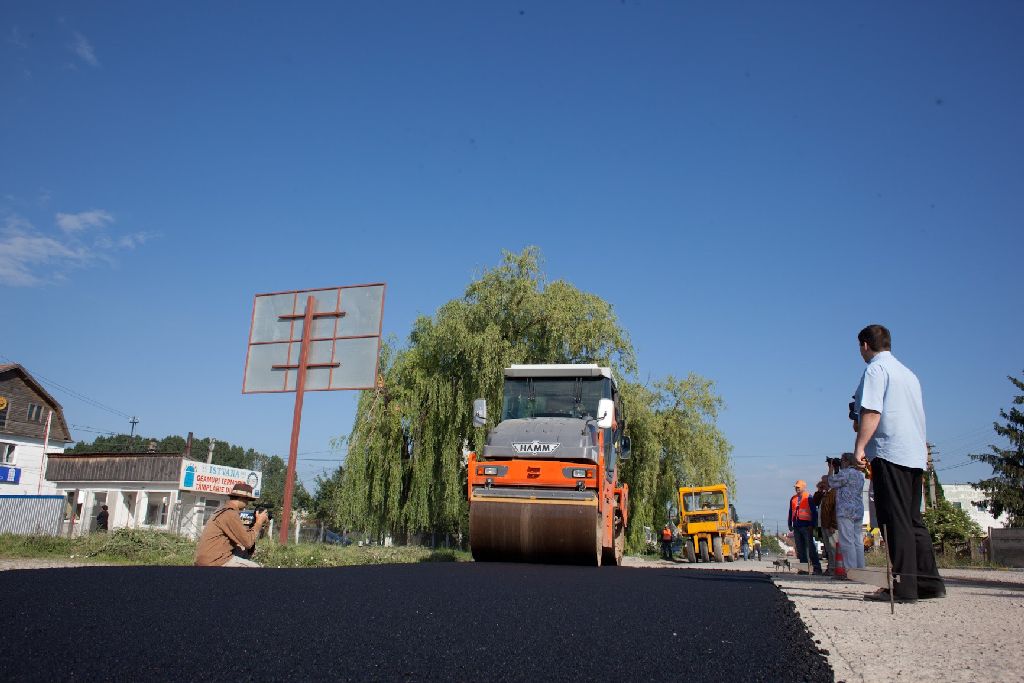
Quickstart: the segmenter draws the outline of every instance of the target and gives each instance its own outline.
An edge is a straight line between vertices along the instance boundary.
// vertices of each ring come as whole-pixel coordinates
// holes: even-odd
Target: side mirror
[[[598,406],[598,414],[597,427],[604,429],[611,428],[614,421],[614,401],[611,399],[600,399]]]
[[[621,460],[628,460],[630,456],[631,446],[631,441],[629,436],[623,435],[620,440],[620,454],[619,456]]]
[[[473,406],[473,423],[475,427],[482,427],[486,426],[487,420],[487,410],[486,399],[474,399]]]

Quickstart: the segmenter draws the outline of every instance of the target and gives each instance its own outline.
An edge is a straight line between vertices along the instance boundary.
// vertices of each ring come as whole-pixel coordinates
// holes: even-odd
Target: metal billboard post
[[[298,369],[295,403],[284,494],[282,520],[279,535],[279,542],[282,546],[287,544],[292,506],[292,500],[297,460],[297,449],[299,440],[306,374],[308,367],[308,357],[310,341],[312,334],[312,323],[316,300],[313,296],[308,296],[306,303],[303,320],[303,331]]]
[[[243,393],[278,393],[292,391],[296,393],[285,485],[279,542],[287,545],[292,507],[304,394],[308,391],[324,391],[348,389],[372,389],[376,386],[385,291],[385,283],[256,295],[243,383]],[[299,313],[299,295],[307,295],[304,309]],[[297,373],[293,390],[289,379],[292,372]],[[342,292],[347,294],[345,310],[342,310]],[[318,302],[333,310],[317,310]],[[296,337],[296,322],[301,322],[300,334]],[[298,362],[292,363],[298,344]],[[348,358],[344,367],[338,357]],[[307,389],[307,379],[314,383]]]

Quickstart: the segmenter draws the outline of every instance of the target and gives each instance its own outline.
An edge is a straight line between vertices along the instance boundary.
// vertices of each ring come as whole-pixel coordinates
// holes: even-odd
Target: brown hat
[[[245,483],[239,482],[234,484],[234,485],[229,493],[229,497],[250,500],[254,500],[257,498],[253,494],[253,487]]]

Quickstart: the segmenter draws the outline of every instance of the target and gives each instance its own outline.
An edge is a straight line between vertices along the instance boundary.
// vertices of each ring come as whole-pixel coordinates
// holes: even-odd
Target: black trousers
[[[921,515],[923,470],[898,465],[876,457],[871,465],[877,520],[883,531],[892,563],[894,577],[900,577],[894,584],[894,595],[899,598],[910,599],[934,596],[945,592],[945,586],[938,572],[931,538]]]

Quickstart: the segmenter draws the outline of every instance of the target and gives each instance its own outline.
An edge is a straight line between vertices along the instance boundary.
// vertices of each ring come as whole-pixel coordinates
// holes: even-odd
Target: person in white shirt
[[[882,527],[895,577],[893,599],[902,602],[945,597],[946,589],[937,569],[931,538],[921,514],[923,476],[927,461],[924,411],[919,379],[891,354],[891,333],[884,326],[875,324],[864,328],[858,335],[861,356],[867,365],[855,395],[854,411],[858,419],[853,423],[857,433],[854,450],[855,462],[861,467],[870,466],[878,525]],[[865,599],[889,602],[890,597],[887,588],[867,595]]]

